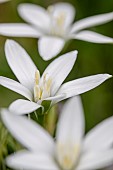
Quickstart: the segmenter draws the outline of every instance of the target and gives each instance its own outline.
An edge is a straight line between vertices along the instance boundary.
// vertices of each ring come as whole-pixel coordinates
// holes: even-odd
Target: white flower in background
[[[18,10],[19,13],[22,18],[30,24],[21,23],[1,24],[0,25],[0,34],[2,35],[18,37],[30,37],[39,38],[38,45],[39,52],[42,57],[44,60],[48,60],[52,58],[58,54],[63,48],[66,42],[71,39],[77,39],[91,42],[96,43],[113,43],[113,38],[107,37],[103,35],[90,31],[84,29],[95,26],[103,24],[113,20],[113,12],[94,16],[83,19],[79,21],[77,21],[73,24],[74,19],[75,15],[75,11],[74,7],[70,4],[66,3],[57,3],[52,6],[48,6],[47,10],[40,6],[32,4],[23,4],[19,5]]]
[[[8,2],[10,0],[0,0],[0,3]]]
[[[108,118],[94,128],[84,136],[84,115],[80,98],[78,97],[74,97],[67,102],[64,106],[57,125],[56,140],[54,141],[52,137],[40,126],[31,120],[30,120],[25,117],[23,117],[13,114],[4,108],[1,112],[2,112],[1,116],[4,123],[13,136],[28,150],[23,150],[9,156],[6,160],[7,165],[12,168],[26,170],[30,169],[35,170],[61,170],[59,169],[66,170],[93,170],[103,168],[113,164],[113,146],[112,148],[113,140],[113,117]]]
[[[52,101],[52,105],[60,101],[85,92],[90,90],[94,88],[102,83],[106,80],[112,76],[108,74],[100,74],[79,79],[67,82],[62,85],[63,82],[66,78],[72,69],[74,64],[77,57],[77,51],[73,51],[63,55],[53,61],[45,70],[41,77],[40,78],[40,73],[39,71],[27,53],[19,44],[12,40],[7,40],[5,46],[5,52],[7,61],[10,67],[15,75],[19,81],[19,82],[13,80],[2,76],[0,76],[0,85],[1,85],[22,95],[28,99],[29,100],[25,100],[21,99],[15,101],[11,104],[10,108],[12,111],[16,111],[18,114],[22,114],[29,113],[36,110],[41,107],[41,102],[46,100],[47,101]]]

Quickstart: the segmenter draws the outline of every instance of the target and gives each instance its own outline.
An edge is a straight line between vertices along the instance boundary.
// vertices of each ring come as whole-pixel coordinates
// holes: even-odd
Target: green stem
[[[53,106],[45,116],[45,118],[44,123],[45,121],[44,125],[45,129],[53,136],[55,131],[56,123],[58,117],[56,116],[58,116],[57,111],[57,105]]]

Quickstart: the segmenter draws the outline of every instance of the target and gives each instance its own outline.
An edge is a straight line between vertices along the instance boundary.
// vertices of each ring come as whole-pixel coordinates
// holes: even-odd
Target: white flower
[[[39,38],[38,44],[39,52],[42,57],[44,60],[48,60],[52,58],[58,54],[62,49],[67,41],[71,39],[77,39],[91,42],[96,43],[113,43],[113,38],[107,37],[92,31],[84,30],[92,26],[92,27],[106,23],[112,20],[113,20],[113,12],[94,16],[86,18],[76,22],[73,25],[73,21],[75,16],[75,11],[74,7],[70,4],[66,3],[57,3],[52,6],[49,6],[46,11],[43,7],[37,5],[31,4],[23,4],[19,5],[18,10],[19,13],[22,18],[30,24],[21,23],[7,24],[0,24],[0,34],[2,35],[18,37],[30,37]]]
[[[1,114],[3,122],[11,133],[27,150],[23,150],[9,156],[6,160],[7,165],[12,168],[17,169],[28,170],[32,169],[33,170],[61,170],[59,169],[66,170],[93,170],[103,168],[112,164],[113,164],[113,146],[112,148],[113,140],[113,117],[108,118],[94,128],[88,133],[84,137],[84,116],[81,101],[79,97],[74,97],[67,102],[64,106],[57,126],[56,137],[55,142],[50,135],[40,126],[31,120],[27,119],[26,117],[22,117],[14,114],[5,109],[3,109]]]
[[[0,3],[3,3],[8,1],[10,0],[0,0]]]
[[[92,89],[99,85],[106,80],[112,76],[108,74],[100,74],[79,79],[67,82],[62,85],[63,82],[68,75],[72,69],[74,64],[77,57],[77,51],[74,51],[63,55],[52,62],[45,70],[41,78],[39,71],[25,50],[18,44],[15,41],[11,40],[7,40],[5,45],[5,49],[6,57],[8,63],[13,72],[19,81],[19,82],[13,80],[2,76],[0,76],[0,85],[1,85],[22,95],[28,99],[29,100],[25,100],[21,99],[17,100],[11,104],[10,109],[17,112],[19,114],[23,114],[32,112],[41,107],[43,107],[41,105],[42,101],[46,100],[47,101],[52,101],[52,105],[60,101],[73,96],[83,93]]]

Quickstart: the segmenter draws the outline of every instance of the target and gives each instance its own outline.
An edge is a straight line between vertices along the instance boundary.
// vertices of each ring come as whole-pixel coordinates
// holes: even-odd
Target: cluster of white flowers
[[[23,47],[13,40],[7,40],[5,44],[5,53],[8,64],[18,80],[16,81],[6,77],[0,76],[0,85],[1,85],[23,96],[28,100],[22,99],[15,100],[7,109],[1,109],[1,118],[5,125],[11,133],[26,149],[13,154],[6,159],[6,163],[10,168],[26,170],[73,170],[93,170],[105,167],[113,163],[113,136],[112,138],[113,130],[113,117],[107,119],[98,125],[84,136],[84,132],[85,126],[83,109],[80,97],[78,95],[88,91],[98,86],[112,76],[108,74],[99,74],[77,79],[64,83],[63,82],[71,71],[77,58],[78,51],[72,51],[57,58],[50,63],[41,76],[40,72]],[[1,23],[0,26],[0,35],[19,37],[30,37],[39,38],[38,45],[39,53],[44,60],[48,60],[56,56],[62,49],[67,41],[71,39],[77,39],[97,43],[113,43],[113,38],[107,37],[91,31],[83,30],[87,28],[105,23],[113,20],[113,12],[89,17],[76,22],[73,24],[75,13],[75,9],[71,4],[65,3],[58,3],[47,8],[47,10],[37,5],[29,4],[23,4],[19,5],[18,10],[19,13],[22,18],[30,24],[20,23],[7,24]],[[45,115],[45,109],[43,102],[50,102],[48,109],[50,109],[55,104],[63,100],[70,98],[65,104],[60,114],[60,117],[58,121],[55,140],[50,136],[48,132],[35,122],[24,115],[37,111],[40,107]]]

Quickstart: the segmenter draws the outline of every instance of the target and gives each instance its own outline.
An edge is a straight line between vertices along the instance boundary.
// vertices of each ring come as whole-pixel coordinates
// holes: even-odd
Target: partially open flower
[[[30,169],[35,170],[93,170],[103,168],[113,164],[113,146],[112,148],[113,140],[112,136],[113,132],[113,117],[108,118],[94,128],[84,136],[84,115],[82,106],[80,98],[78,96],[69,100],[64,106],[57,125],[56,138],[55,142],[52,137],[40,126],[31,120],[26,117],[22,116],[22,117],[10,112],[3,108],[1,116],[4,123],[13,136],[24,146],[27,150],[20,151],[8,157],[6,160],[7,165],[12,168],[17,169],[21,169],[26,170]]]

